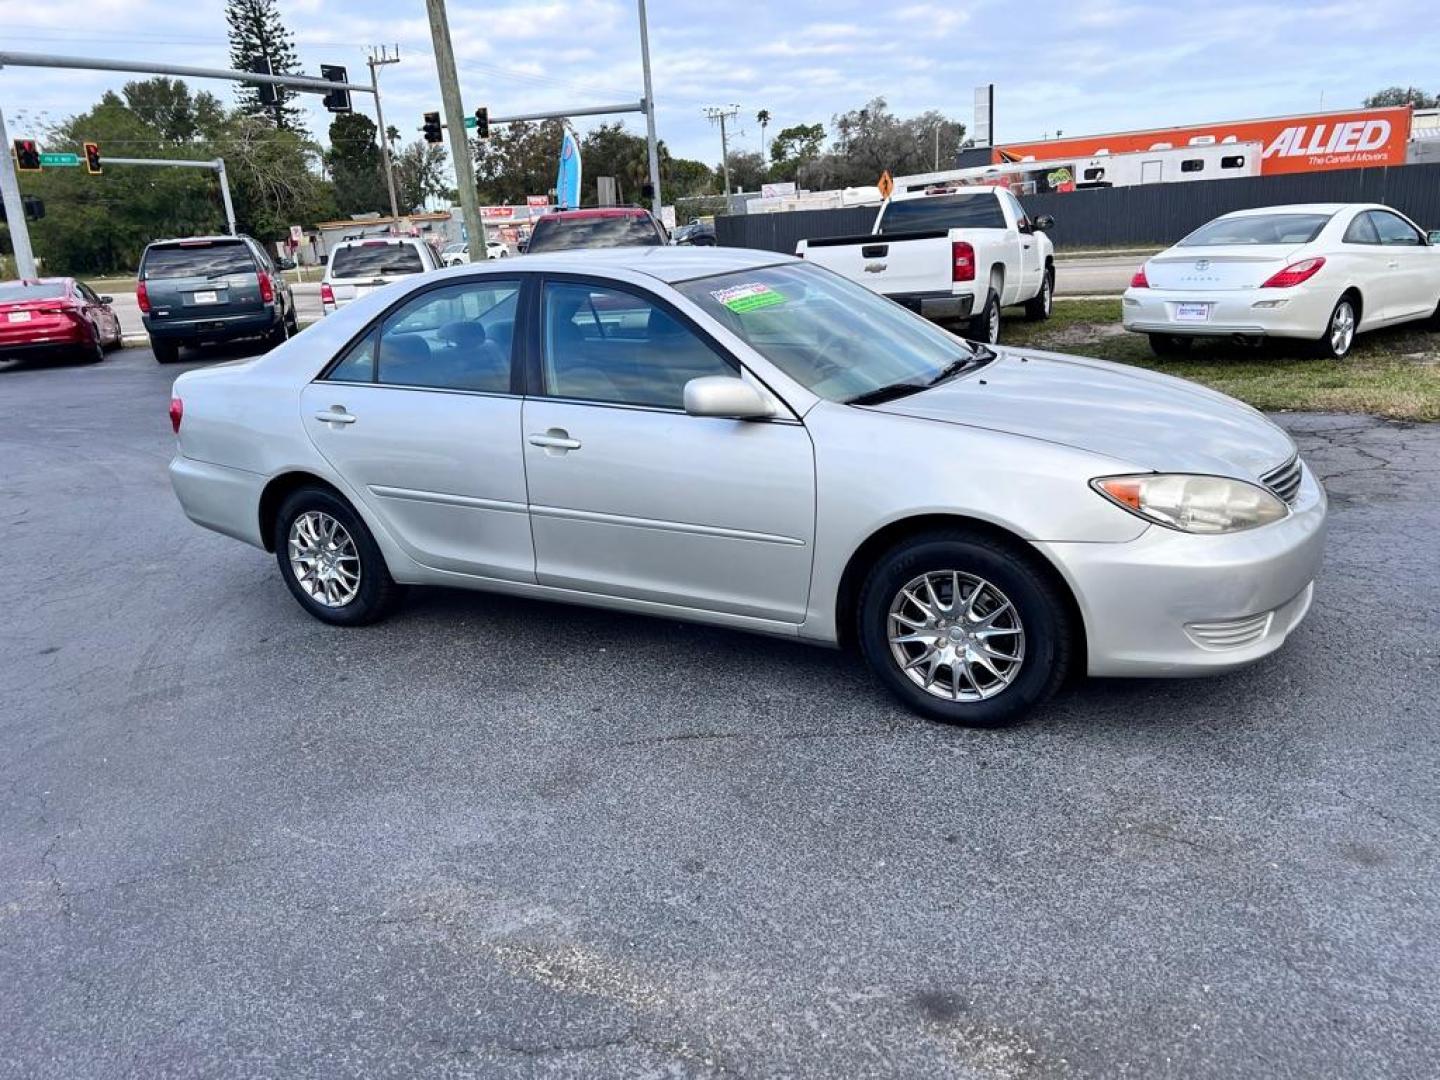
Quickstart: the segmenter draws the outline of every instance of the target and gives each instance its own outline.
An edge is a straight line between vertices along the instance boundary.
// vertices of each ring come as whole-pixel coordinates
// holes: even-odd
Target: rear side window
[[[648,218],[640,215],[575,218],[545,217],[536,223],[527,249],[528,253],[586,248],[606,248],[628,246],[660,246],[663,242],[657,230]]]
[[[1312,241],[1330,220],[1330,214],[1278,213],[1219,218],[1205,225],[1179,242],[1179,246],[1303,244]]]
[[[1370,214],[1366,213],[1358,214],[1348,227],[1343,237],[1343,243],[1355,244],[1376,245],[1380,244],[1380,238]]]
[[[945,230],[952,228],[987,228],[1004,229],[1007,224],[995,193],[989,191],[972,195],[932,196],[891,202],[886,210],[879,230],[881,234],[890,234],[922,231]]]
[[[209,278],[256,272],[255,260],[247,246],[241,241],[162,246],[150,248],[144,257],[143,276],[145,280],[156,280],[193,277]]]
[[[375,277],[385,275],[404,275],[424,272],[425,268],[419,252],[414,245],[382,242],[344,246],[332,254],[330,265],[331,278]]]

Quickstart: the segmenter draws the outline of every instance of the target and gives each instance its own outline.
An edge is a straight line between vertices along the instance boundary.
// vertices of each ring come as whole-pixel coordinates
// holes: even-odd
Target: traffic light
[[[477,138],[482,139],[488,139],[490,136],[490,123],[488,111],[488,107],[482,106],[477,108],[475,113]]]
[[[439,143],[443,141],[442,127],[439,112],[431,112],[423,114],[423,131],[425,141],[429,143]]]
[[[349,90],[337,89],[329,92],[323,98],[324,108],[333,113],[350,113],[352,109]],[[321,64],[320,69],[321,77],[328,81],[342,83],[349,82],[346,67]]]
[[[26,139],[15,139],[14,144],[17,171],[41,171],[40,153],[38,145],[34,140]]]
[[[103,171],[99,143],[85,142],[83,146],[88,172],[92,175],[100,175]]]
[[[22,203],[24,216],[27,220],[36,221],[45,216],[45,206],[43,200],[36,196],[22,195]],[[6,223],[8,219],[3,200],[0,200],[0,223]]]
[[[258,83],[253,85],[256,91],[259,103],[266,106],[274,106],[278,100],[276,85],[268,83]],[[258,56],[251,60],[247,70],[253,73],[268,75],[273,74],[271,62],[267,56]]]

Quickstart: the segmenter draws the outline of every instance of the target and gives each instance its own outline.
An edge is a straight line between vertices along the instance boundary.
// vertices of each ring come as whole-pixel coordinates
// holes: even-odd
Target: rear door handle
[[[334,424],[348,425],[356,422],[357,417],[348,413],[341,407],[336,406],[329,410],[319,412],[315,414],[315,418],[321,421]]]
[[[1398,261],[1392,261],[1387,264],[1387,268],[1392,269],[1398,269],[1400,265]]]
[[[529,435],[528,440],[531,445],[562,453],[581,448],[580,440],[571,438],[564,429],[552,428],[543,433],[533,433]]]

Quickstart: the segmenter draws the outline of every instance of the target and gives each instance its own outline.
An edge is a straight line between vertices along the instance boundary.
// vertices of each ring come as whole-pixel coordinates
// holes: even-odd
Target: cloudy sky
[[[758,109],[769,109],[773,127],[820,121],[882,94],[901,115],[936,107],[970,125],[974,85],[997,83],[997,139],[1012,142],[1055,133],[1077,134],[1353,106],[1379,86],[1414,83],[1439,91],[1433,20],[1415,0],[1373,0],[1355,5],[1217,0],[1192,5],[1074,0],[908,2],[880,5],[870,0],[792,0],[780,4],[651,0],[649,13],[659,133],[677,155],[719,161],[719,138],[701,112],[706,105],[740,105],[738,149],[759,149]],[[636,9],[630,0],[499,0],[481,5],[450,0],[449,12],[466,108],[486,104],[498,115],[639,99],[641,86]],[[223,0],[89,0],[79,5],[0,0],[0,26],[8,49],[228,67]],[[308,72],[323,62],[346,64],[353,79],[364,78],[367,45],[398,44],[404,61],[381,74],[387,120],[411,136],[424,110],[440,107],[423,0],[278,0]],[[126,76],[10,68],[0,71],[0,101],[15,138],[32,126],[83,110]],[[329,118],[316,111],[310,127],[322,136]],[[206,87],[230,100],[228,85],[209,82]],[[631,129],[644,130],[641,117],[630,116]]]

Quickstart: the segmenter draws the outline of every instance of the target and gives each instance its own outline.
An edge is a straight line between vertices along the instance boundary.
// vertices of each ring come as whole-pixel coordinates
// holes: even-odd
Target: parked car
[[[715,227],[711,223],[696,221],[676,229],[672,237],[672,243],[679,246],[716,246],[717,242]]]
[[[356,300],[390,284],[440,268],[439,257],[428,242],[417,238],[375,237],[340,241],[331,250],[320,288],[323,315],[328,315]]]
[[[39,356],[59,358],[72,356],[91,361],[102,361],[107,350],[120,347],[123,338],[120,322],[111,307],[112,297],[96,295],[87,285],[72,278],[48,278],[36,280],[16,280],[0,282],[0,357]]]
[[[179,441],[169,472],[183,510],[196,523],[274,552],[284,581],[303,608],[323,622],[354,626],[383,616],[404,584],[459,586],[733,627],[826,645],[855,642],[885,685],[914,709],[941,720],[989,726],[1015,719],[1045,700],[1072,672],[1106,676],[1191,675],[1232,669],[1275,651],[1307,613],[1323,545],[1327,498],[1288,436],[1254,409],[1185,381],[1100,361],[971,345],[842,277],[769,251],[671,248],[540,255],[417,277],[366,297],[269,355],[179,377],[170,410]]]
[[[529,254],[584,248],[609,248],[627,246],[656,246],[668,244],[668,237],[663,227],[648,210],[637,207],[607,207],[549,212],[534,223],[525,251]]]
[[[1197,337],[1231,337],[1255,342],[1271,337],[1305,341],[1322,357],[1340,358],[1350,353],[1356,334],[1387,325],[1428,318],[1440,321],[1440,233],[1427,235],[1401,213],[1380,204],[1300,204],[1239,211],[1216,218],[1146,262],[1135,274],[1123,298],[1123,324],[1127,330],[1147,334],[1157,355],[1182,354]]]
[[[468,248],[468,243],[462,241],[449,244],[442,248],[440,254],[440,261],[443,266],[448,267],[467,264],[471,261]],[[486,243],[486,259],[495,259],[509,257],[508,247],[501,240],[489,239]]]
[[[1045,232],[1054,222],[1047,215],[1032,220],[1012,193],[1005,189],[987,187],[905,195],[882,203],[870,235],[800,240],[795,253],[843,275],[973,339],[993,344],[999,340],[1001,307],[1024,303],[1027,317],[1045,320],[1051,312],[1055,276],[1053,246]]]
[[[157,241],[146,246],[137,275],[137,301],[156,361],[163,363],[177,361],[181,348],[263,336],[276,345],[299,331],[292,289],[262,246],[247,236],[224,235]]]

